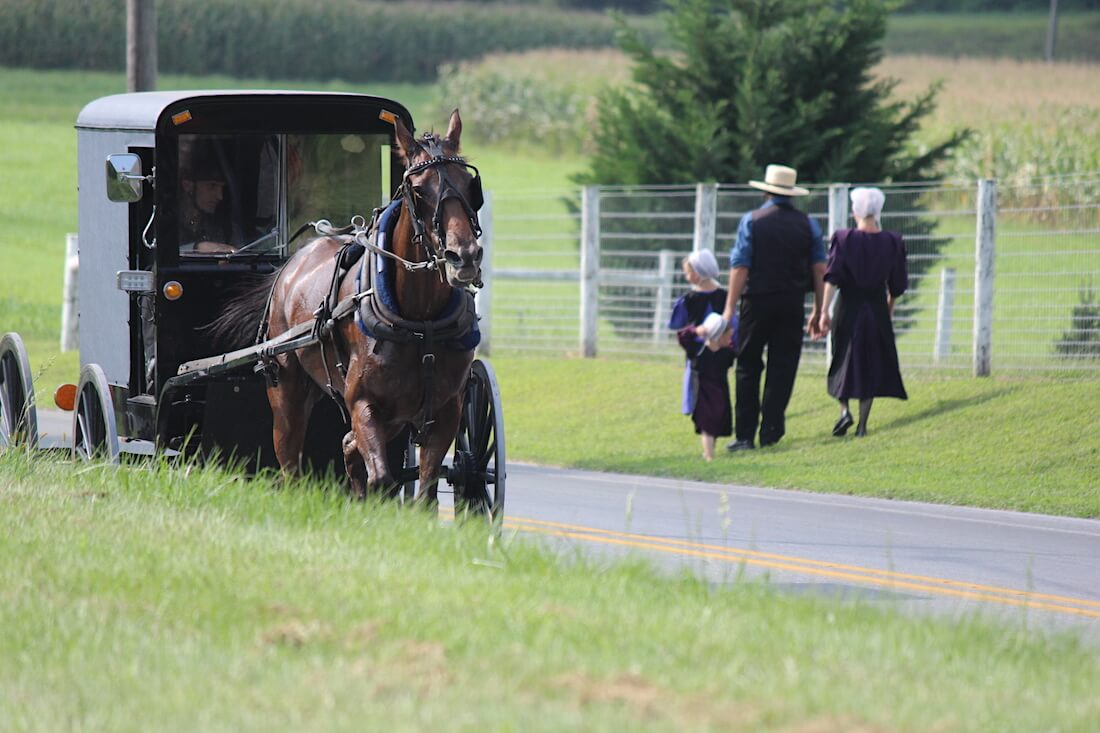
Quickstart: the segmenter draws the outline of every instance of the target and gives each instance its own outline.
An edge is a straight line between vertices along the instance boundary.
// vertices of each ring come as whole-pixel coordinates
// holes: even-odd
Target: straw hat
[[[795,185],[797,178],[797,173],[795,169],[785,166],[774,164],[769,164],[766,169],[764,182],[749,180],[749,186],[771,193],[784,196],[801,196],[810,193],[807,189]]]

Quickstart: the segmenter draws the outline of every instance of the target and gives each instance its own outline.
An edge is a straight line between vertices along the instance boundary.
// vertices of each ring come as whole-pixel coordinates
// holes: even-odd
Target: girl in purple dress
[[[717,284],[719,269],[713,253],[708,250],[698,250],[683,260],[683,272],[693,290],[676,301],[668,326],[677,330],[678,341],[686,354],[683,397],[683,412],[692,416],[695,432],[701,436],[704,460],[713,461],[716,437],[732,435],[732,413],[728,375],[736,354],[732,341],[733,328],[726,328],[720,316],[724,308],[727,292]],[[717,316],[708,322],[707,316]]]
[[[869,414],[875,397],[907,398],[900,371],[892,322],[895,301],[907,288],[906,248],[899,233],[881,230],[879,218],[886,197],[879,188],[856,188],[850,193],[856,228],[838,230],[832,236],[825,279],[824,301],[818,324],[818,333],[825,334],[832,328],[832,358],[828,375],[828,393],[839,401],[842,413],[833,428],[833,436],[843,436],[854,423],[849,407],[849,399],[861,401],[856,436],[866,436]],[[829,317],[831,300],[839,292],[834,319]]]

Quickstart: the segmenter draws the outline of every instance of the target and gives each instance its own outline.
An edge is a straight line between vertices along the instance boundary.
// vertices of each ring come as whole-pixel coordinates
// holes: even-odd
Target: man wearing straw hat
[[[811,336],[815,338],[823,297],[826,256],[819,224],[793,206],[792,197],[807,195],[808,190],[796,185],[797,175],[793,168],[773,164],[767,166],[764,181],[749,181],[749,185],[767,193],[763,206],[743,215],[732,251],[728,295],[722,318],[729,323],[740,298],[739,353],[735,375],[735,440],[726,447],[731,453],[754,449],[758,425],[760,447],[776,444],[785,434],[785,414],[797,372],[802,347],[805,293],[812,289],[815,299],[808,327]],[[760,381],[764,368],[763,354],[767,348],[767,372],[761,401]]]

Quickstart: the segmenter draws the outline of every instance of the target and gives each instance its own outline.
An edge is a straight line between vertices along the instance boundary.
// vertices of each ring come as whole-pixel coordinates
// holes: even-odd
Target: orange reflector
[[[171,119],[174,125],[180,125],[192,120],[192,114],[188,110],[172,115]]]
[[[181,283],[173,280],[166,283],[163,288],[163,293],[166,299],[170,301],[178,300],[183,295],[183,288]]]
[[[382,110],[379,114],[379,118],[391,124],[395,122],[396,118],[395,114],[387,110]]]
[[[62,384],[55,390],[54,397],[55,405],[59,408],[66,411],[73,411],[75,404],[77,386],[73,384]]]

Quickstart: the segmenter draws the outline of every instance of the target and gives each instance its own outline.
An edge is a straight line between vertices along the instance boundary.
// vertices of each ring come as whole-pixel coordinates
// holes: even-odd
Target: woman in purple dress
[[[732,413],[728,374],[735,357],[732,327],[726,328],[720,316],[724,308],[727,292],[717,284],[719,269],[713,252],[701,249],[683,260],[683,273],[693,290],[676,301],[668,326],[677,330],[678,341],[686,354],[683,396],[683,412],[692,416],[695,432],[701,436],[704,460],[713,461],[716,437],[732,435]],[[708,322],[708,315],[718,315]]]
[[[899,233],[881,230],[879,218],[886,197],[879,188],[854,188],[851,193],[852,210],[857,228],[837,230],[832,237],[825,280],[824,302],[817,329],[822,335],[832,329],[832,358],[828,375],[828,393],[840,402],[841,414],[833,428],[833,436],[843,436],[854,423],[849,407],[849,399],[861,401],[856,436],[866,436],[869,414],[875,397],[907,398],[900,371],[892,322],[895,300],[906,290],[908,277],[905,246]],[[830,303],[839,291],[834,318],[830,319]]]

